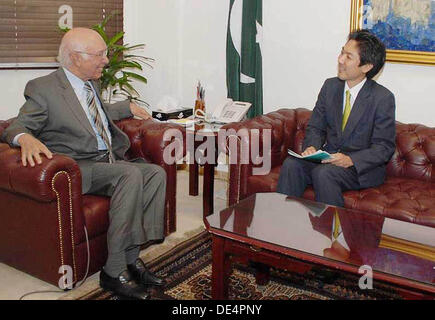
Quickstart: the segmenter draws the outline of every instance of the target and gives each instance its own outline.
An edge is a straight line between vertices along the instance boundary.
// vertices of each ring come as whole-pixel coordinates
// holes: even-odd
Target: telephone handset
[[[217,122],[224,123],[237,122],[241,120],[246,114],[251,106],[251,103],[238,101],[234,101],[231,99],[226,99],[223,103],[217,106],[211,117],[211,119],[207,119],[208,114],[206,115],[203,111],[199,109],[195,111],[195,116],[201,118],[205,118],[206,121],[211,122]]]

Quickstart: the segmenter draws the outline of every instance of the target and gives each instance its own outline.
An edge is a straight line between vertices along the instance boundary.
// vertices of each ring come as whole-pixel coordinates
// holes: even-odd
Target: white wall
[[[125,16],[126,43],[145,43],[146,47],[142,54],[155,58],[154,69],[145,69],[143,73],[150,82],[146,85],[137,85],[144,100],[155,106],[164,95],[170,95],[178,99],[183,106],[191,106],[195,98],[195,86],[198,79],[206,86],[206,105],[213,107],[226,95],[225,64],[226,30],[229,0],[124,0]],[[282,0],[263,0],[263,55],[264,111],[269,112],[282,106],[312,108],[323,81],[336,74],[336,58],[349,30],[350,8],[350,0],[321,1],[317,0],[294,1]],[[435,67],[387,63],[378,81],[395,93],[397,106],[397,120],[404,122],[416,122],[435,127],[435,106],[433,95],[429,95],[435,87]],[[0,119],[4,119],[15,115],[24,101],[22,93],[27,80],[52,72],[48,70],[0,70],[0,87],[2,91],[2,101],[0,105]]]
[[[226,53],[226,38],[229,0],[210,0],[202,1],[200,6],[198,0],[184,0],[181,9],[182,32],[181,69],[181,100],[184,105],[193,105],[196,97],[196,93],[195,88],[199,79],[203,85],[206,91],[205,101],[206,103],[206,108],[213,108],[223,100],[227,96],[226,85],[226,71],[225,67]]]
[[[273,0],[263,6],[263,48],[264,114],[282,106],[291,107],[306,107],[312,110],[319,91],[325,79],[336,75],[336,58],[344,42],[349,29],[349,23],[350,1],[324,1],[307,0],[297,2],[297,6],[291,5],[296,2],[281,0]],[[339,2],[343,3],[343,9],[337,10],[330,8],[331,4],[335,5]]]
[[[196,86],[199,79],[206,89],[206,106],[216,106],[226,95],[225,68],[226,24],[229,4],[229,0],[208,0],[204,1],[192,0],[166,0],[154,1],[126,0],[125,5],[125,20],[126,42],[147,44],[144,54],[155,59],[154,70],[146,69],[143,74],[150,80],[147,85],[137,85],[144,98],[154,109],[163,96],[169,95],[176,98],[181,106],[193,106],[196,96]]]
[[[4,70],[0,69],[0,90],[1,94],[0,109],[0,119],[3,120],[11,118],[17,115],[19,109],[25,101],[23,93],[26,83],[30,80],[37,77],[45,75],[53,71],[54,70]]]
[[[181,66],[181,43],[180,12],[183,1],[171,0],[124,0],[124,29],[126,33],[124,42],[131,44],[145,43],[145,49],[136,53],[149,57],[154,58],[153,69],[146,67],[142,73],[148,80],[148,84],[143,84],[139,83],[135,85],[141,95],[142,99],[148,102],[151,106],[155,106],[163,96],[168,95],[178,98],[181,94],[179,77]]]

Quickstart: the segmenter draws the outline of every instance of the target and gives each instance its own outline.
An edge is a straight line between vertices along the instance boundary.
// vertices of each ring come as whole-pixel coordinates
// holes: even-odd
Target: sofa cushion
[[[348,208],[352,208],[367,212],[377,213],[387,217],[429,226],[435,227],[435,208],[434,204],[435,194],[435,183],[415,179],[395,177],[387,177],[383,185],[373,188],[364,189],[360,191],[348,191],[344,193],[345,205]]]
[[[424,225],[435,227],[435,208],[434,204],[435,194],[435,183],[415,179],[395,177],[387,177],[383,185],[373,188],[363,189],[359,191],[348,191],[343,193],[346,208],[350,208],[367,212],[379,214],[383,216]],[[250,176],[248,179],[248,194],[245,196],[260,192],[276,192],[279,175],[281,166],[275,166],[268,175],[260,176]],[[314,193],[313,188],[309,186],[302,197],[312,200],[314,200]]]
[[[281,166],[277,166],[272,168],[269,174],[265,175],[253,175],[248,177],[247,189],[248,195],[261,192],[275,192],[277,188],[277,185],[279,177]]]
[[[101,196],[89,195],[82,195],[83,207],[83,212],[85,219],[85,223],[88,234],[89,240],[107,232],[109,225],[109,220],[108,213],[110,205],[110,198]]]

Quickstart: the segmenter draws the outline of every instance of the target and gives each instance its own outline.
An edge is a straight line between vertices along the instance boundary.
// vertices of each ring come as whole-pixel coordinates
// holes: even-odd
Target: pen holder
[[[196,100],[195,103],[195,110],[193,111],[199,110],[203,110],[201,111],[205,112],[205,105],[204,100]]]

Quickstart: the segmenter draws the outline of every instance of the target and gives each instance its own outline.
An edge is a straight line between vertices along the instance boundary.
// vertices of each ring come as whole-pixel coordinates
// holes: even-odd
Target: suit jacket
[[[361,89],[354,103],[344,131],[342,131],[343,105],[343,97],[345,82],[336,77],[326,80],[319,94],[318,99],[307,127],[302,150],[310,146],[332,153],[340,152],[349,156],[352,160],[357,172],[361,189],[379,185],[384,182],[387,163],[395,151],[395,101],[394,96],[389,90],[372,80],[368,79]]]
[[[2,138],[12,146],[12,141],[17,134],[24,133],[32,134],[36,138],[42,141],[48,148],[52,152],[66,155],[76,160],[81,170],[82,178],[82,189],[84,193],[91,187],[91,166],[99,154],[97,140],[95,133],[75,93],[62,68],[60,68],[51,74],[29,81],[26,86],[24,93],[26,100],[14,122],[4,131]],[[112,137],[112,149],[118,159],[123,159],[130,145],[127,135],[118,128],[112,121],[133,116],[130,110],[128,100],[112,104],[104,104],[99,94],[99,86],[98,82],[93,82],[95,88],[103,109],[107,117]]]

